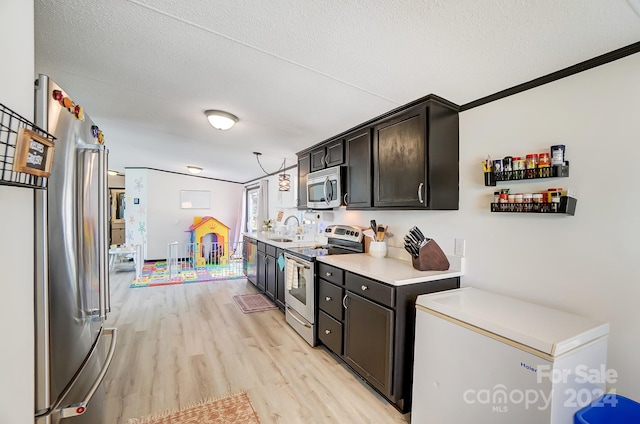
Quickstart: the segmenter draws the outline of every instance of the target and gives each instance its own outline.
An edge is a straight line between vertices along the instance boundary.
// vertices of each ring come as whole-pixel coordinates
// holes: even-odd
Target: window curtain
[[[262,230],[262,226],[269,218],[268,203],[269,193],[268,184],[268,180],[264,179],[259,182],[258,207],[257,217],[258,231]]]
[[[239,247],[243,239],[243,233],[247,231],[246,225],[247,217],[247,187],[244,187],[242,198],[241,207],[239,212],[236,217],[236,222],[233,239]]]

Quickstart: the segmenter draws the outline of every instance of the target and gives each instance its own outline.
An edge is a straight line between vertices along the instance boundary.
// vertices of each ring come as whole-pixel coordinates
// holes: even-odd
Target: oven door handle
[[[287,263],[289,263],[298,268],[311,269],[309,265],[303,264],[302,264],[296,259],[285,254],[284,256],[287,261]]]
[[[297,311],[294,310],[294,309],[287,305],[287,309],[290,313],[290,316],[302,325],[306,327],[307,328],[311,328],[311,325],[297,317],[297,315],[299,315]]]

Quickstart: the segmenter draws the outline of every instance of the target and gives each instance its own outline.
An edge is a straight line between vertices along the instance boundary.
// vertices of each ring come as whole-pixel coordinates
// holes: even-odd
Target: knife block
[[[449,269],[450,264],[446,256],[435,240],[431,239],[422,247],[420,249],[418,258],[412,256],[412,264],[415,269],[421,271],[444,271]]]

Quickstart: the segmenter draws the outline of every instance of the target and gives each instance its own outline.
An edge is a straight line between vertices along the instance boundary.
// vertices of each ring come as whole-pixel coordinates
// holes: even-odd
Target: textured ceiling
[[[432,92],[460,105],[616,49],[640,41],[640,20],[626,0],[390,0],[368,1],[347,0],[299,1],[125,0],[35,0],[36,73],[45,73],[61,85],[103,130],[110,153],[110,168],[123,172],[126,167],[147,167],[185,173],[187,164],[204,167],[203,176],[244,182],[264,175],[251,152],[262,151],[261,161],[268,172],[276,171],[285,157],[292,166],[297,152],[396,107]],[[210,127],[203,113],[207,109],[222,109],[237,115],[241,121],[230,131],[219,131]]]

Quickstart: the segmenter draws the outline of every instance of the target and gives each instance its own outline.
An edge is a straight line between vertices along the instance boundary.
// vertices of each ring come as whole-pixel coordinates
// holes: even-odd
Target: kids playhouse
[[[206,216],[204,217],[194,217],[194,223],[189,227],[190,237],[190,241],[194,249],[198,249],[195,255],[196,261],[196,266],[203,266],[206,264],[223,264],[228,263],[229,257],[228,240],[229,242],[229,227],[219,221],[213,217]]]

